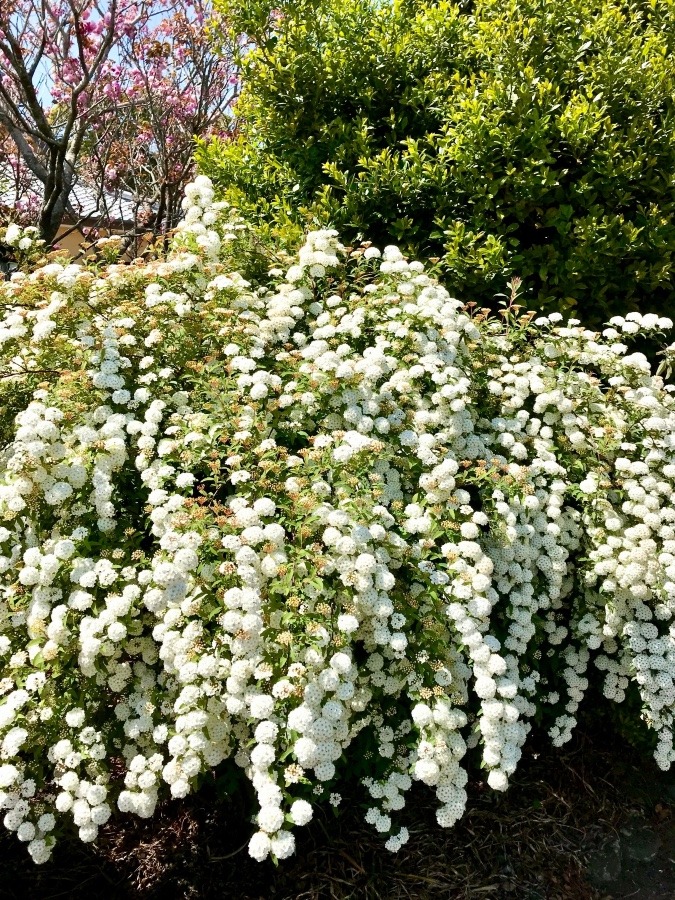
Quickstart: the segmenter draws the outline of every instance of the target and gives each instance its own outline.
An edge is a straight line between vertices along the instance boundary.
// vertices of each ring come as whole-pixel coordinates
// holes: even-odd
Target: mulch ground
[[[85,846],[75,840],[61,842],[52,862],[36,868],[13,836],[0,837],[0,899],[5,900],[125,900],[202,900],[381,900],[470,900],[608,900],[614,898],[645,900],[674,900],[675,888],[675,779],[661,776],[653,763],[613,736],[584,731],[562,753],[544,744],[528,747],[509,791],[502,796],[484,787],[478,779],[469,783],[469,806],[463,819],[451,830],[440,829],[434,817],[435,801],[430,790],[418,785],[412,790],[405,812],[411,841],[395,856],[384,849],[380,838],[363,822],[362,796],[345,799],[339,819],[329,809],[318,812],[310,825],[297,831],[297,855],[276,867],[271,863],[258,864],[248,857],[246,845],[253,827],[243,814],[243,802],[217,800],[207,789],[181,803],[168,804],[149,822],[121,816],[106,827],[96,846]],[[610,885],[594,882],[590,861],[601,846],[625,833],[626,824],[637,819],[659,836],[662,846],[655,860],[624,865],[619,879]]]

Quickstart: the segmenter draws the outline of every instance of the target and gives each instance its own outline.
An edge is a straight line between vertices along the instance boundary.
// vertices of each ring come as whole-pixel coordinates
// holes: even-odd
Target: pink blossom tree
[[[177,224],[183,188],[194,174],[194,139],[198,136],[227,133],[231,123],[227,113],[236,92],[236,78],[229,54],[215,51],[210,32],[219,25],[204,0],[192,0],[172,8],[171,14],[156,22],[146,21],[119,44],[119,59],[103,92],[115,99],[116,107],[98,118],[99,131],[86,158],[87,169],[92,180],[108,187],[108,198],[121,194],[132,199],[134,216],[138,221],[137,231],[150,228],[154,233],[165,233]]]
[[[125,217],[132,237],[144,230],[160,234],[175,225],[180,191],[192,172],[193,138],[228,131],[228,109],[235,92],[236,81],[230,55],[208,39],[209,28],[217,32],[219,23],[210,10],[209,0],[1,0],[0,11],[0,153],[3,175],[15,184],[17,213],[32,209],[43,239],[52,243],[66,214],[77,224],[78,211],[73,202],[73,191],[80,179],[95,186],[99,220],[103,228],[121,217],[115,198],[125,196]]]

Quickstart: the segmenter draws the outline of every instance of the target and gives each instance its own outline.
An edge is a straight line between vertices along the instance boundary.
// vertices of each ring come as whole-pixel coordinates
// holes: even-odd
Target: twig
[[[217,862],[229,859],[235,856],[239,853],[248,845],[249,841],[248,840],[237,849],[228,854],[221,856],[215,857],[209,856],[209,862]]]
[[[362,866],[355,861],[343,848],[338,851],[341,856],[343,856],[360,874],[365,875],[366,873]]]
[[[21,370],[16,372],[0,373],[0,379],[4,379],[9,378],[32,374],[49,374],[59,376],[64,374],[63,371],[58,370],[40,369],[31,369],[27,370]]]

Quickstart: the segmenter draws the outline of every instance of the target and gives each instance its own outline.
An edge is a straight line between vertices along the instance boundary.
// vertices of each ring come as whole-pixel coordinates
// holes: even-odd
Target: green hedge
[[[227,198],[266,229],[293,242],[303,224],[334,224],[350,240],[366,235],[377,243],[392,240],[419,256],[440,257],[444,278],[457,296],[489,304],[513,274],[523,278],[532,307],[572,311],[590,324],[628,310],[671,312],[675,238],[675,146],[671,135],[675,103],[675,5],[669,0],[622,2],[615,0],[481,0],[475,3],[376,2],[372,0],[304,0],[276,3],[273,15],[264,1],[220,0],[235,29],[257,47],[244,55],[237,138],[200,147],[199,163]]]

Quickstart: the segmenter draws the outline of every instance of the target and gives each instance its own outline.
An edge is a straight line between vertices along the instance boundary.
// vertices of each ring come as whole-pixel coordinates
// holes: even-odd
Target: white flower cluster
[[[23,227],[15,223],[11,223],[4,228],[4,233],[0,232],[0,242],[24,252],[34,250],[44,245],[44,241],[38,238],[39,233],[37,228],[33,226]]]
[[[202,176],[187,191],[184,220],[167,260],[95,270],[53,263],[3,285],[0,348],[9,386],[23,385],[24,406],[0,421],[0,807],[37,863],[47,859],[63,823],[73,821],[83,841],[92,841],[115,807],[149,818],[161,796],[184,797],[219,764],[238,765],[255,789],[259,808],[249,853],[258,860],[293,854],[294,830],[312,820],[314,802],[341,803],[336,787],[355,766],[372,801],[365,817],[396,851],[409,837],[396,821],[414,779],[435,789],[439,823],[449,828],[465,811],[466,755],[478,748],[491,788],[506,790],[535,715],[542,714],[556,746],[567,741],[594,672],[607,698],[620,702],[631,689],[641,697],[645,720],[658,733],[657,761],[666,769],[673,760],[675,688],[675,410],[673,391],[624,340],[671,327],[669,320],[631,315],[598,334],[555,316],[511,324],[471,315],[423,270],[394,247],[344,250],[334,230],[312,232],[289,269],[271,269],[270,283],[255,286],[227,265],[245,229],[215,200],[211,184]]]

